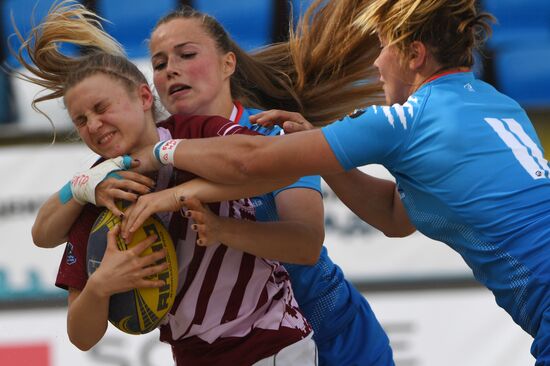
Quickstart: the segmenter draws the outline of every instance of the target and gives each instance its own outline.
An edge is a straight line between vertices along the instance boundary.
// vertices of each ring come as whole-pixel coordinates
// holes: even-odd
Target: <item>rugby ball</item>
[[[145,250],[141,255],[146,255],[164,248],[167,256],[161,261],[167,261],[169,265],[167,269],[151,277],[151,279],[163,279],[166,284],[159,288],[138,288],[127,292],[114,294],[110,297],[108,319],[116,327],[126,333],[133,334],[145,334],[155,329],[169,311],[174,301],[177,289],[178,275],[177,257],[174,246],[168,231],[156,216],[150,216],[134,234],[131,243],[127,244],[121,237],[116,238],[119,250],[127,250],[150,235],[156,234],[158,240]],[[89,237],[87,249],[87,271],[89,276],[99,267],[107,246],[107,234],[110,229],[121,222],[120,218],[108,210],[104,210],[95,221]]]

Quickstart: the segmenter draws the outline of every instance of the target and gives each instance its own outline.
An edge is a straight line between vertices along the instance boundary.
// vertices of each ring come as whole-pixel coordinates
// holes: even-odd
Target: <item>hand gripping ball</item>
[[[114,294],[110,297],[108,319],[116,327],[126,333],[133,334],[145,334],[156,328],[168,312],[173,304],[176,295],[178,278],[178,270],[177,257],[172,240],[167,230],[159,219],[155,216],[150,216],[134,234],[131,243],[127,244],[121,237],[116,238],[119,250],[127,250],[150,235],[156,234],[157,240],[141,254],[146,255],[164,248],[167,256],[161,261],[167,261],[169,265],[167,269],[151,277],[151,279],[165,280],[165,285],[159,288],[138,288],[127,292]],[[87,271],[90,276],[100,264],[105,252],[107,244],[107,234],[110,229],[121,222],[120,218],[116,216],[109,210],[104,210],[94,223],[89,237],[87,249]]]

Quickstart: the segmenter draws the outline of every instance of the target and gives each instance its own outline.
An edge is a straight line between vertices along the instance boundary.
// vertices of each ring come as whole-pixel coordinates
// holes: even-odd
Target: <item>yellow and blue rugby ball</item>
[[[169,264],[167,269],[151,277],[151,279],[165,280],[165,285],[159,288],[138,288],[127,292],[114,294],[110,297],[108,319],[116,327],[126,333],[133,334],[145,334],[155,329],[172,307],[177,292],[178,272],[177,257],[173,243],[168,231],[156,216],[150,216],[134,234],[131,243],[127,244],[121,237],[116,238],[119,250],[126,250],[132,247],[152,234],[156,234],[158,240],[145,250],[141,255],[146,255],[165,248],[166,256],[159,264],[166,260]],[[89,276],[96,270],[104,256],[107,244],[107,234],[110,229],[121,222],[120,218],[116,216],[109,210],[104,210],[94,223],[89,237],[87,249],[87,271]]]

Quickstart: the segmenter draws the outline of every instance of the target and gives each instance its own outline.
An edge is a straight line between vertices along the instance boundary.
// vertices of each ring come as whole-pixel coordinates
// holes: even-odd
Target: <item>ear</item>
[[[139,87],[138,91],[138,95],[142,103],[143,109],[145,111],[151,110],[154,103],[154,97],[152,92],[150,88],[147,84],[141,84]]]
[[[234,74],[236,67],[237,62],[235,53],[231,52],[227,52],[222,58],[222,68],[223,74],[225,77],[229,77]]]
[[[409,47],[409,62],[408,60],[409,68],[413,71],[420,71],[427,61],[429,54],[429,50],[423,42],[417,41],[413,41]]]

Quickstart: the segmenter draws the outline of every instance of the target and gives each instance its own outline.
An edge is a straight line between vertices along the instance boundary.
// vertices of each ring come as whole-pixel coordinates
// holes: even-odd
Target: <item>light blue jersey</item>
[[[370,107],[354,118],[350,117],[323,128],[323,133],[341,165],[347,169],[373,163],[383,164],[395,177],[401,197],[410,218],[418,230],[432,238],[446,243],[458,252],[472,269],[475,277],[493,292],[499,305],[504,308],[523,329],[536,337],[544,312],[550,307],[550,168],[544,158],[540,142],[524,110],[514,101],[484,82],[475,79],[471,72],[463,72],[443,76],[423,86],[402,105]]]
[[[326,248],[323,246],[319,260],[314,266],[308,266],[289,264],[284,265],[290,275],[293,291],[301,309],[314,330],[314,339],[318,347],[319,355],[319,365],[324,366],[350,365],[365,366],[394,366],[389,340],[365,298],[345,279],[342,271],[329,257]],[[256,210],[256,218],[260,221],[277,221],[278,217],[275,200],[276,195],[284,190],[294,188],[304,188],[313,189],[321,193],[320,176],[308,176],[300,179],[292,185],[262,196],[251,198]],[[248,117],[261,111],[252,109],[240,109],[236,121],[242,125],[265,135],[280,135],[282,130],[277,126],[270,128],[250,124]]]

